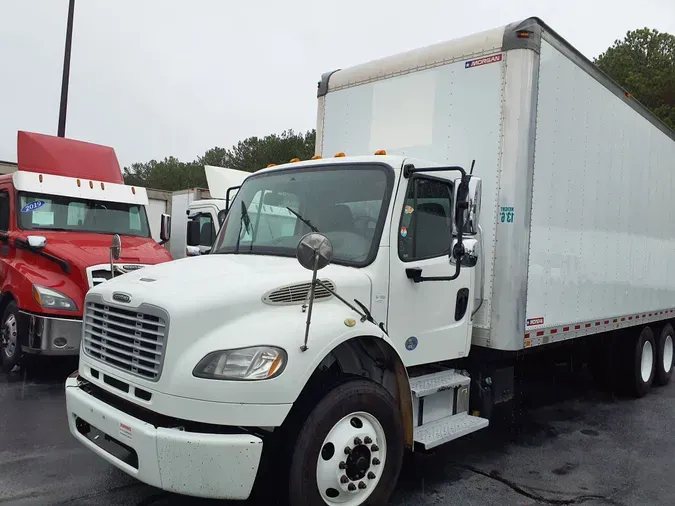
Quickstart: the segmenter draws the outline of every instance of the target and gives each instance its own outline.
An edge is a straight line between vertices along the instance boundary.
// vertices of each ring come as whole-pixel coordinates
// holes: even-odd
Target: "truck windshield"
[[[17,210],[19,228],[26,230],[49,230],[87,232],[105,234],[115,234],[144,237],[150,237],[148,222],[144,206],[136,204],[89,200],[63,196],[20,192]]]
[[[376,254],[393,186],[393,170],[378,164],[340,164],[274,171],[252,176],[241,186],[217,238],[213,253],[265,254],[294,257],[298,241],[313,229],[325,234],[332,242],[334,250],[333,262],[362,267],[372,262]]]

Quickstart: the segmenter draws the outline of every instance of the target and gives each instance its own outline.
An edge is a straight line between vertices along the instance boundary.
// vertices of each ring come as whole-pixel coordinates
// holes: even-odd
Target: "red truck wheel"
[[[2,369],[8,373],[19,363],[22,353],[19,338],[19,323],[17,306],[15,302],[11,301],[6,308],[2,318],[2,327],[0,332],[1,338],[0,350]]]

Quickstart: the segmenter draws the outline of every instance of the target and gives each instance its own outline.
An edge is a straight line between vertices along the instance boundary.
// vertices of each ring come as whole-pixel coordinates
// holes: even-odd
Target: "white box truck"
[[[518,358],[548,350],[554,355],[589,346],[596,360],[614,352],[618,361],[610,367],[639,396],[671,379],[673,360],[673,319],[675,308],[675,234],[671,225],[675,215],[671,192],[675,176],[675,134],[540,20],[533,19],[324,75],[319,85],[317,151],[323,158],[264,169],[246,178],[209,255],[147,268],[95,287],[88,293],[80,368],[66,382],[68,420],[73,436],[110,463],[150,485],[194,496],[244,499],[271,468],[294,505],[385,504],[396,483],[405,449],[431,448],[488,426],[494,407],[512,402]],[[297,219],[274,221],[260,209],[265,205],[287,210]]]

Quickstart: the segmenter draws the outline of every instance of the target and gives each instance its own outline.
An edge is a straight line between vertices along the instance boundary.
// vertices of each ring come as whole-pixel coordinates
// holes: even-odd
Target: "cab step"
[[[410,379],[410,387],[413,394],[418,398],[425,397],[445,390],[449,390],[457,387],[470,385],[470,378],[461,374],[454,370],[448,370],[416,377]]]
[[[461,413],[450,416],[419,426],[414,429],[414,441],[427,450],[482,429],[489,425],[489,421],[484,418],[472,416],[466,413]]]

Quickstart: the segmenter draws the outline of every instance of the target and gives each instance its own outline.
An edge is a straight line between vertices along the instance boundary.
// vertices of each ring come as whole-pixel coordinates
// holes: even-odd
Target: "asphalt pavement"
[[[527,395],[520,422],[515,427],[490,429],[442,447],[433,453],[412,455],[407,458],[399,484],[391,502],[392,506],[577,504],[598,505],[675,505],[675,385],[655,389],[642,400],[621,399],[598,389],[583,371],[573,374],[561,369],[554,374],[530,379],[538,387]],[[143,506],[204,505],[239,506],[244,504],[197,500],[167,493],[137,482],[85,449],[70,436],[67,427],[63,386],[65,378],[77,365],[71,362],[42,362],[24,374],[0,375],[0,504],[5,505]]]

